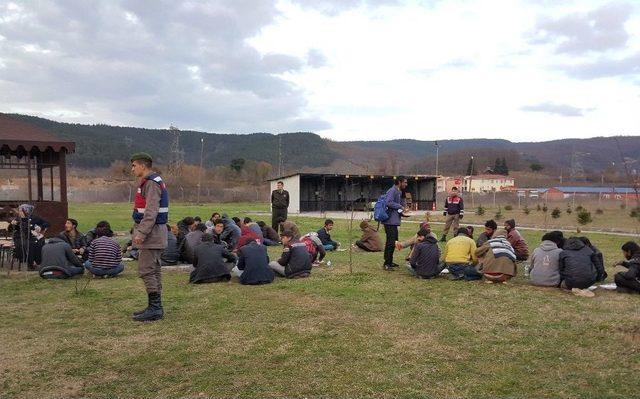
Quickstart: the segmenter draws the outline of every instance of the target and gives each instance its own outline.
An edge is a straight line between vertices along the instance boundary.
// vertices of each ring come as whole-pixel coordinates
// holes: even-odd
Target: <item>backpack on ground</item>
[[[385,195],[381,195],[375,203],[373,212],[374,220],[380,222],[384,222],[390,218],[387,211],[386,200],[386,193]]]

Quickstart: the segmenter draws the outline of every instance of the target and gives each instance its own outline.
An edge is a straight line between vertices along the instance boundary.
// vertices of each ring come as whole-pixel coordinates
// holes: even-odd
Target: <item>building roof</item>
[[[576,186],[558,186],[554,188],[565,193],[634,193],[634,189],[627,187],[602,187]]]
[[[49,146],[54,152],[59,152],[63,149],[70,153],[75,151],[75,143],[70,141],[61,140],[48,131],[32,124],[18,120],[6,114],[0,113],[0,148],[7,146],[10,151],[17,151],[20,146],[27,151],[31,151],[34,147],[41,151],[45,151]]]
[[[275,181],[280,180],[299,175],[302,177],[338,177],[345,178],[349,177],[372,178],[376,179],[383,178],[391,179],[397,176],[389,175],[381,175],[359,174],[337,174],[325,173],[327,174],[319,173],[295,173],[293,174],[285,175],[269,179],[266,181]],[[433,179],[435,180],[438,176],[426,175],[400,175],[409,179]]]
[[[478,179],[509,179],[513,180],[515,178],[508,176],[496,174],[480,174],[482,175],[477,175],[465,176],[465,178]]]

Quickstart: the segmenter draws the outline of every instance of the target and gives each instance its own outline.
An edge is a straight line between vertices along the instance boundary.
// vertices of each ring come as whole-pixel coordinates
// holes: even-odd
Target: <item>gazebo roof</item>
[[[19,147],[23,147],[25,151],[30,151],[35,148],[43,153],[49,146],[54,152],[59,152],[65,149],[67,153],[71,153],[75,151],[75,143],[70,141],[65,141],[58,138],[48,131],[29,123],[18,120],[6,114],[0,113],[0,148],[7,146],[10,151],[17,151]]]

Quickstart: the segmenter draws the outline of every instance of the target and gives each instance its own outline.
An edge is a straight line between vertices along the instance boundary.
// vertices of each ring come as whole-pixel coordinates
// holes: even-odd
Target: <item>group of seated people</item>
[[[41,250],[40,276],[47,279],[56,278],[67,278],[83,274],[85,269],[95,277],[112,277],[121,273],[125,269],[122,260],[122,252],[120,247],[113,237],[113,232],[108,222],[102,221],[84,235],[77,230],[78,222],[71,218],[66,220],[64,230],[58,236],[50,238]]]
[[[410,272],[418,277],[426,279],[437,277],[446,267],[452,280],[479,280],[484,278],[487,283],[505,283],[517,274],[517,264],[529,260],[525,267],[529,275],[529,281],[532,285],[548,287],[558,287],[570,290],[577,295],[590,297],[595,295],[588,288],[594,284],[605,280],[607,276],[602,252],[595,247],[587,237],[575,237],[565,238],[561,231],[552,231],[543,235],[541,244],[533,252],[530,258],[527,244],[516,228],[515,220],[507,220],[504,224],[504,228],[499,228],[494,220],[488,220],[485,224],[485,230],[475,242],[473,238],[473,229],[469,227],[462,227],[456,232],[456,236],[447,242],[442,253],[438,247],[437,238],[430,230],[428,222],[423,222],[417,234],[409,240],[396,243],[397,249],[412,247],[407,266]],[[615,264],[621,269],[615,276],[615,282],[619,291],[640,293],[640,246],[631,240],[623,245],[622,249],[625,260]]]

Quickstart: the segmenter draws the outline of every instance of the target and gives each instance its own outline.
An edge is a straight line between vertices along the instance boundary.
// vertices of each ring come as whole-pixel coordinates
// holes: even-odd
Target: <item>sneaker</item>
[[[390,265],[385,265],[387,264],[383,265],[383,269],[387,271],[394,271],[395,269]]]
[[[485,280],[485,283],[488,284],[492,284],[495,282],[492,280],[487,280],[489,279]]]
[[[393,264],[390,266],[397,268],[399,267],[399,264],[395,263],[391,263]]]
[[[596,294],[587,289],[585,289],[573,288],[571,291],[574,295],[584,297],[594,297],[595,295]]]
[[[449,280],[454,281],[456,281],[464,279],[464,276],[462,275],[458,275],[452,274],[449,276]]]

